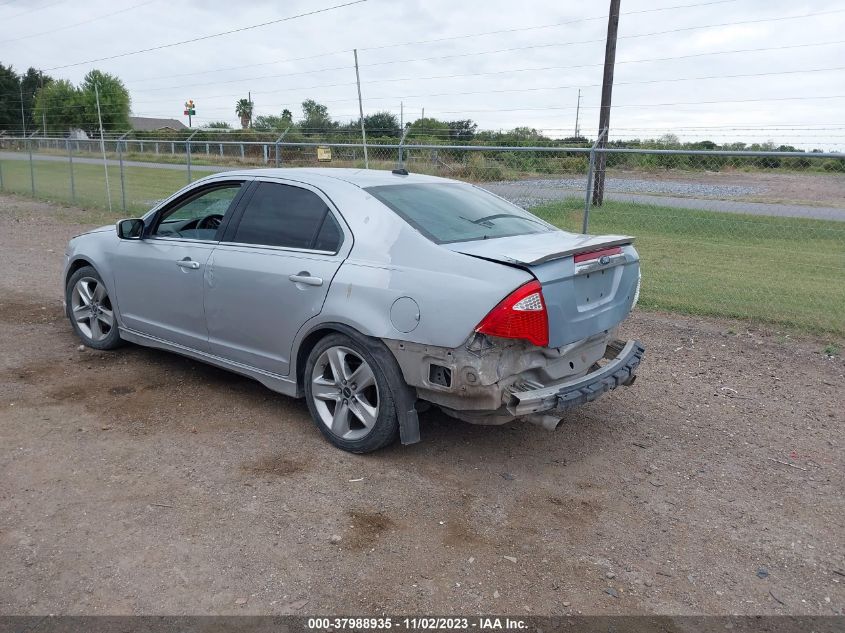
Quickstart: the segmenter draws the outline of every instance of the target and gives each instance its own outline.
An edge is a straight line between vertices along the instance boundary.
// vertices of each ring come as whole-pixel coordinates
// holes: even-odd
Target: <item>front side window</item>
[[[458,183],[435,183],[429,184],[401,184],[370,187],[365,190],[388,207],[428,238],[438,244],[486,239],[547,232],[555,230],[552,226],[524,210],[496,196],[474,186]]]
[[[232,241],[239,243],[336,252],[342,240],[342,232],[325,202],[313,192],[299,187],[274,183],[261,182],[247,204]]]
[[[206,190],[181,202],[174,205],[159,216],[157,223],[154,227],[151,234],[158,237],[171,237],[204,240],[214,240],[223,218],[241,187],[241,183],[230,183]]]

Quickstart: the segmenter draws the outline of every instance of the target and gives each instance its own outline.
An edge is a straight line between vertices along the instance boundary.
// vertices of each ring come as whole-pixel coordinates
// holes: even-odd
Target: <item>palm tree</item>
[[[247,129],[250,125],[253,111],[253,102],[243,98],[237,101],[235,110],[237,115],[240,119],[241,123],[243,129]]]

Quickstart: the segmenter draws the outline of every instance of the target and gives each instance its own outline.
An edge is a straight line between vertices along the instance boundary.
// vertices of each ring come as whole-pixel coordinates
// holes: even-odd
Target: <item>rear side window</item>
[[[548,232],[556,229],[526,211],[479,188],[461,183],[433,183],[429,184],[402,184],[370,187],[365,190],[387,206],[424,235],[436,243],[449,243]]]
[[[323,200],[313,192],[299,187],[273,183],[262,182],[247,204],[232,241],[238,243],[329,251],[336,252],[343,238],[340,228]]]

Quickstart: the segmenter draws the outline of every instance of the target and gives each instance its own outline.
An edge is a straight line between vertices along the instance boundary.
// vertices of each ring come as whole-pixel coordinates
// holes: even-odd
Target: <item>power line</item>
[[[549,43],[474,52],[422,58],[413,58],[372,63],[364,66],[376,66],[400,63],[409,63],[423,61],[437,61],[441,60],[520,51],[542,48],[550,48],[571,45],[595,43],[606,41],[602,38],[600,39]],[[624,39],[656,36],[687,31],[766,22],[800,19],[825,15],[843,13],[845,9],[789,16],[712,24],[644,33],[619,36],[619,39]]]
[[[762,102],[774,102],[798,100],[824,100],[845,98],[845,95],[825,95],[821,96],[808,96],[786,97],[751,99],[723,100],[698,101],[663,103],[620,104],[613,107],[617,108],[644,107],[660,107],[686,105],[705,105]],[[487,113],[533,111],[554,111],[574,109],[575,106],[550,106],[478,110],[440,110],[440,114],[481,113]],[[582,108],[598,108],[599,106],[582,106]]]
[[[65,0],[57,0],[54,2],[50,3],[33,8],[26,11],[21,12],[11,16],[6,16],[2,19],[6,20],[13,19],[20,16],[25,15],[45,9],[59,4]]]
[[[146,0],[146,1],[120,10],[105,14],[79,22],[63,26],[53,29],[19,37],[4,40],[0,40],[0,43],[5,43],[18,41],[35,37],[54,33],[59,31],[73,28],[116,15],[150,4],[157,0]]]
[[[496,75],[511,73],[584,68],[600,66],[603,64],[579,64],[577,65],[554,66],[456,74],[424,77],[400,77],[361,82],[367,85],[382,83],[405,81],[416,81]],[[666,57],[618,61],[617,64],[641,63],[693,58],[715,55],[770,51],[843,44],[845,40],[767,47],[739,49],[698,53]],[[150,92],[244,82],[312,74],[340,70],[351,70],[352,66],[339,66],[298,72],[256,76],[231,80],[194,83],[145,89],[146,92]],[[380,62],[360,65],[364,67],[368,67],[415,61],[424,61],[464,56],[456,55],[434,58]],[[286,92],[291,88],[285,88],[280,90],[259,92],[255,94],[271,94],[275,92]],[[327,84],[323,86],[315,86],[312,88],[329,87],[338,87],[349,84]],[[542,45],[543,46],[560,46],[582,42]],[[497,52],[522,50],[520,47],[511,49],[501,49]],[[479,55],[483,53],[468,53],[467,55]],[[642,34],[635,37],[645,36],[649,34]],[[237,95],[219,95],[223,97]],[[601,40],[592,40],[588,42],[595,42]]]
[[[263,27],[334,10],[366,2],[368,0],[353,0],[345,3],[306,12],[282,18],[218,33],[206,35],[184,40],[104,57],[48,68],[45,70],[50,71],[120,58],[143,53],[155,51],[223,36]]]
[[[440,38],[396,43],[371,47],[363,47],[358,49],[363,51],[384,49],[473,38],[506,33],[535,30],[567,25],[585,21],[604,19],[604,15],[547,24],[459,35]],[[309,56],[277,60],[255,64],[248,64],[207,70],[194,73],[190,73],[142,78],[129,81],[141,81],[188,76],[263,66],[313,59],[349,53],[349,49],[343,49]],[[715,0],[709,2],[661,7],[630,12],[623,12],[619,15],[630,15],[704,6],[740,1],[738,0]]]

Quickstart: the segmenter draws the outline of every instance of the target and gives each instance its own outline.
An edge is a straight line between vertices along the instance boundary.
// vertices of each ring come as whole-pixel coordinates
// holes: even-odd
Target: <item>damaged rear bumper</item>
[[[631,385],[635,379],[635,371],[640,363],[645,351],[641,343],[635,340],[622,341],[616,340],[608,344],[604,358],[610,360],[606,364],[579,378],[539,388],[529,389],[511,388],[507,394],[506,405],[508,412],[517,417],[540,413],[549,416],[562,415],[567,411],[594,400],[604,393],[617,387]]]

